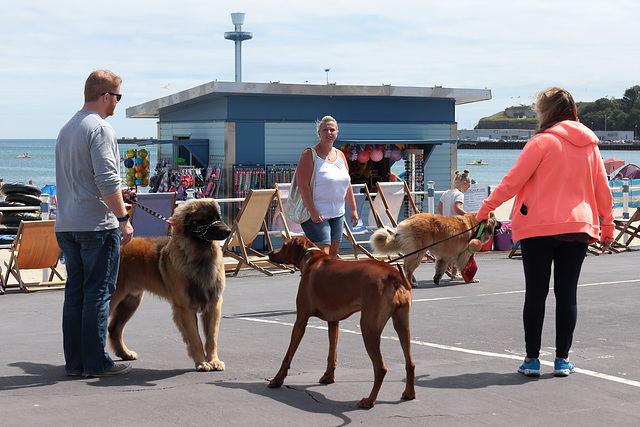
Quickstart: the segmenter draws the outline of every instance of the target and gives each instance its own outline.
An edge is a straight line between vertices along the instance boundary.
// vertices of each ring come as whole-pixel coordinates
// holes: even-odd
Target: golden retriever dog
[[[280,387],[286,378],[294,355],[303,337],[308,320],[312,315],[328,322],[329,338],[329,352],[326,370],[319,383],[329,384],[335,382],[335,376],[339,322],[356,312],[361,311],[360,325],[365,347],[374,367],[374,384],[369,396],[361,399],[358,405],[363,408],[373,407],[387,370],[380,350],[381,334],[387,322],[391,318],[405,357],[406,386],[401,399],[415,399],[415,368],[410,349],[410,331],[411,287],[401,269],[381,261],[373,260],[346,261],[331,258],[305,237],[301,236],[286,240],[281,248],[269,253],[270,261],[293,265],[300,269],[301,275],[296,301],[297,315],[288,349],[278,372],[269,383],[270,388]]]
[[[193,360],[198,371],[222,371],[225,367],[217,353],[217,339],[221,314],[222,296],[225,286],[225,273],[219,241],[227,238],[232,230],[222,221],[219,205],[212,199],[192,199],[178,206],[170,220],[172,227],[172,237],[136,237],[121,247],[120,264],[116,288],[110,302],[109,341],[116,355],[125,360],[135,360],[139,355],[127,348],[123,340],[124,328],[139,306],[146,290],[168,301],[172,306],[174,322],[181,333],[189,355]],[[198,312],[202,323],[205,340],[204,347],[200,336],[198,326]]]
[[[478,221],[476,219],[476,212],[469,212],[461,216],[448,217],[425,213],[416,214],[402,221],[395,230],[379,229],[372,235],[370,242],[376,253],[392,255],[407,254],[435,243],[443,241],[428,248],[429,253],[436,258],[436,267],[433,279],[435,284],[439,286],[440,280],[445,273],[449,262],[454,262],[460,272],[472,255],[468,242],[470,238],[476,238]],[[403,259],[405,272],[413,287],[417,287],[417,282],[414,276],[414,272],[419,265],[427,250],[425,249]],[[480,238],[482,244],[486,243],[500,226],[492,211]]]

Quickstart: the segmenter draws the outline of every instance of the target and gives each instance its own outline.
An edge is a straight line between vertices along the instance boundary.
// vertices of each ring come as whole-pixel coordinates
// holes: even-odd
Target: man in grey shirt
[[[123,198],[128,192],[128,188],[120,186],[118,146],[114,130],[105,119],[113,115],[117,102],[121,99],[120,88],[122,79],[109,70],[98,70],[91,73],[85,84],[84,94],[85,102],[83,108],[74,115],[60,131],[56,145],[56,160],[57,214],[55,228],[58,243],[64,254],[66,262],[67,278],[63,311],[63,342],[67,376],[99,376],[123,374],[131,370],[130,364],[115,364],[105,350],[110,299],[115,290],[119,264],[120,245],[128,243],[133,235],[133,229],[129,221]]]

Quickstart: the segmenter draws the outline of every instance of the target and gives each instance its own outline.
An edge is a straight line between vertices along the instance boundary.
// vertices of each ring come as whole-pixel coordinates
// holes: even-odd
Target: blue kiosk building
[[[435,87],[365,86],[232,82],[213,81],[190,89],[128,108],[125,115],[129,118],[154,118],[158,125],[158,139],[150,142],[158,145],[158,158],[170,165],[177,158],[185,159],[184,168],[220,170],[217,197],[234,197],[240,195],[237,178],[242,169],[261,171],[264,179],[249,183],[269,188],[275,182],[290,181],[290,176],[280,172],[294,168],[303,149],[317,143],[316,121],[326,115],[334,116],[340,126],[336,145],[347,152],[347,158],[356,159],[359,151],[382,150],[387,160],[391,151],[402,150],[406,161],[411,157],[414,189],[419,190],[421,182],[434,181],[436,191],[449,189],[452,174],[457,168],[457,125],[455,121],[455,106],[491,99],[491,91],[487,89],[467,89]],[[359,162],[355,159],[350,165],[353,182],[366,182],[371,188],[377,180],[389,180],[392,160]]]

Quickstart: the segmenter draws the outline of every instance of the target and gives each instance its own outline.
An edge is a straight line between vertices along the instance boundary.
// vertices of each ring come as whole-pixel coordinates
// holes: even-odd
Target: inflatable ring
[[[5,200],[0,202],[0,207],[23,207],[27,206],[23,203],[17,202],[10,202]]]
[[[32,212],[21,212],[19,213],[16,212],[12,213],[6,213],[2,216],[1,223],[5,225],[13,225],[18,224],[22,221],[32,221],[41,220],[41,214]]]
[[[40,206],[42,202],[41,198],[28,194],[11,194],[6,197],[6,201],[11,202],[15,202],[22,203],[28,206]]]
[[[39,197],[41,194],[41,190],[37,186],[29,184],[19,183],[5,183],[0,189],[0,193],[6,196],[13,194],[27,194]]]
[[[14,236],[18,234],[17,233],[19,226],[4,225],[0,225],[0,235],[10,236]]]

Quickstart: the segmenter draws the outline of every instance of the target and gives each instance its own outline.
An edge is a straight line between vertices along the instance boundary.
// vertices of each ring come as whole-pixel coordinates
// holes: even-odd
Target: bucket
[[[499,251],[510,251],[512,248],[512,233],[504,233],[502,234],[498,234],[494,236],[494,250]]]

